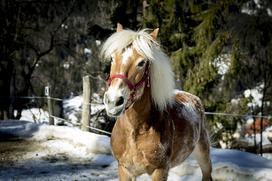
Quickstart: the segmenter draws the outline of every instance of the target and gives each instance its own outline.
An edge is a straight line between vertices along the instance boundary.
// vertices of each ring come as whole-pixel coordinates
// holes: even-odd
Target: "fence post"
[[[54,125],[54,118],[50,115],[53,115],[53,105],[52,100],[50,94],[50,88],[51,88],[49,84],[45,87],[45,94],[47,97],[48,112],[49,116],[49,125]]]
[[[89,129],[90,128],[86,127],[90,125],[90,107],[91,109],[90,102],[91,93],[90,84],[90,77],[88,76],[84,76],[83,79],[83,102],[82,115],[81,126],[81,130],[85,131],[89,131]]]

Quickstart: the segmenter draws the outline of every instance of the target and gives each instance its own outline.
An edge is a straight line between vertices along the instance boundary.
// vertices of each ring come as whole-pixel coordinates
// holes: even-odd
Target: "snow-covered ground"
[[[118,181],[117,170],[117,164],[111,153],[109,137],[81,131],[77,128],[64,126],[51,126],[47,125],[49,116],[47,112],[37,108],[32,108],[22,112],[21,120],[14,120],[0,121],[0,181],[13,180],[39,180],[43,181],[52,180],[109,180]],[[260,180],[264,181],[268,180],[272,180],[272,160],[268,160],[256,155],[235,150],[217,149],[213,148],[211,154],[213,165],[213,176],[214,180]],[[188,158],[183,164],[170,170],[170,172],[168,180],[173,181],[183,180],[188,181],[196,181],[201,180],[201,172],[195,160]],[[79,123],[81,114],[82,104],[82,96],[76,96],[64,101],[64,115],[68,122],[73,123],[65,125],[72,126]],[[103,109],[103,105],[99,103],[97,96],[93,96],[98,104],[91,104],[91,114],[93,115]],[[150,180],[148,175],[143,175],[136,180],[140,181]],[[54,122],[58,122],[57,118]]]
[[[0,180],[52,180],[118,180],[117,173],[117,164],[111,154],[109,137],[81,131],[80,129],[63,126],[51,126],[44,124],[37,124],[26,121],[14,121],[8,120],[6,121],[0,121]],[[238,180],[240,181],[259,180],[263,181],[272,180],[272,161],[256,155],[235,150],[212,149],[211,155],[213,164],[213,176],[214,180]],[[168,180],[173,181],[184,180],[191,181],[196,181],[201,180],[201,172],[195,160],[189,158],[181,165],[170,170],[170,172]],[[146,174],[136,180],[151,180]]]

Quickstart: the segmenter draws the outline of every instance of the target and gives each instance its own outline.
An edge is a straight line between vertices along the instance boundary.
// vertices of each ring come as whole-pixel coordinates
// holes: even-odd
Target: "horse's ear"
[[[154,38],[152,39],[156,40],[158,35],[159,29],[160,28],[157,28],[150,33],[150,35]]]
[[[117,23],[116,33],[117,32],[119,32],[123,30],[123,26],[119,23]]]

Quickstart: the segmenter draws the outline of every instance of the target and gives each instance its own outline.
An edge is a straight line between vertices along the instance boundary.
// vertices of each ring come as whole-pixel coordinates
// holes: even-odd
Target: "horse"
[[[161,49],[157,39],[159,29],[152,30],[146,29],[137,31],[133,31],[129,29],[124,29],[121,24],[117,24],[117,30],[106,40],[101,49],[101,55],[104,60],[111,61],[111,65],[108,83],[108,88],[104,94],[103,102],[108,116],[117,118],[111,134],[111,140],[112,152],[118,163],[118,176],[121,181],[130,180],[134,180],[140,175],[146,173],[150,175],[153,181],[160,181],[167,180],[169,169],[180,164],[191,154],[195,157],[201,169],[203,175],[202,180],[207,181],[212,180],[211,174],[212,168],[210,156],[210,143],[205,121],[204,109],[199,98],[185,91],[175,90],[174,74],[171,67],[169,58]]]

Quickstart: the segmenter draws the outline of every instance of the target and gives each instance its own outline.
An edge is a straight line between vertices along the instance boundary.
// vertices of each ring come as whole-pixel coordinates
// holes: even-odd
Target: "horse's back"
[[[174,95],[175,93],[175,101],[174,108],[177,112],[179,117],[181,117],[190,121],[197,122],[203,122],[204,113],[204,109],[202,105],[201,100],[196,96],[187,92],[179,90],[175,90]]]
[[[172,149],[173,153],[171,161],[172,161],[172,166],[176,165],[183,161],[192,151],[197,143],[200,137],[201,130],[203,129],[204,110],[202,105],[200,99],[196,96],[184,91],[180,91],[176,90],[175,93],[175,102],[172,107],[171,112],[171,119],[173,122],[174,131],[173,132],[173,144]],[[177,156],[181,155],[184,157]]]
[[[173,106],[172,111],[173,109],[172,115],[174,115],[175,122],[175,126],[180,125],[187,128],[187,130],[190,130],[194,135],[194,140],[198,140],[199,135],[202,129],[204,129],[205,125],[204,120],[205,120],[204,109],[200,99],[196,96],[190,93],[184,91],[176,90],[174,94],[175,94],[175,103]]]

